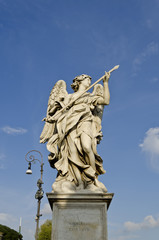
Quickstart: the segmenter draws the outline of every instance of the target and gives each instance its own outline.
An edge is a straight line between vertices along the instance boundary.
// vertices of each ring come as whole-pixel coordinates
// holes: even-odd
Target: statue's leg
[[[79,154],[77,150],[77,148],[74,141],[75,141],[76,136],[77,136],[76,132],[76,128],[75,130],[71,131],[69,135],[67,137],[67,142],[69,150],[69,155],[74,161],[73,163],[72,161],[68,164],[70,164],[70,170],[68,171],[72,171],[71,172],[74,177],[74,182],[76,186],[80,188],[81,187],[82,189],[83,183],[81,173],[79,165],[80,161],[79,158]]]
[[[72,169],[74,173],[74,174],[76,177],[76,182],[77,180],[76,186],[77,184],[77,189],[83,189],[84,188],[84,184],[82,180],[81,173],[81,172],[78,167],[74,164],[72,162],[71,167],[72,165]]]
[[[80,135],[82,148],[85,154],[86,158],[86,162],[96,171],[95,161],[95,157],[92,149],[92,141],[91,137],[84,132],[82,132],[81,137]]]

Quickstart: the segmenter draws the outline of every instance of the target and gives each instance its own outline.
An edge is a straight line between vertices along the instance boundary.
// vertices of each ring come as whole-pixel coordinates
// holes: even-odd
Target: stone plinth
[[[47,195],[51,208],[53,212],[52,229],[52,240],[85,240],[83,239],[90,240],[108,240],[107,233],[107,211],[112,199],[114,194],[110,193],[77,193],[63,194],[47,193]]]

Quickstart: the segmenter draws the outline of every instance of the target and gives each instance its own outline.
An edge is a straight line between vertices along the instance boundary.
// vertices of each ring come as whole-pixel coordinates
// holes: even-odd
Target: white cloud
[[[0,213],[0,224],[7,226],[15,230],[16,231],[18,231],[20,219],[19,218],[15,218],[15,217],[9,214],[5,213]],[[24,222],[22,218],[22,234],[24,238],[25,239],[34,240],[35,228],[34,224],[33,227],[30,220],[29,221],[25,219]]]
[[[35,229],[31,229],[29,225],[28,228],[26,226],[22,226],[22,231],[23,239],[25,240],[29,239],[27,240],[34,240],[35,239],[34,234],[35,236]]]
[[[143,221],[139,222],[134,222],[128,221],[121,225],[118,225],[118,229],[114,230],[115,229],[113,226],[113,229],[110,240],[126,240],[130,239],[131,240],[137,239],[139,238],[140,240],[141,235],[144,231],[145,234],[147,229],[148,230],[159,227],[159,217],[156,218],[156,219],[151,215],[144,217]]]
[[[124,223],[125,230],[128,231],[136,231],[144,229],[148,229],[152,228],[159,227],[159,218],[155,220],[153,217],[154,216],[149,215],[151,216],[146,216],[143,221],[144,222],[136,223],[129,221]]]
[[[134,235],[130,234],[120,235],[118,233],[118,236],[113,237],[109,240],[123,240],[134,239],[132,240],[139,238],[139,236]]]
[[[10,214],[4,213],[0,213],[0,223],[4,225],[8,225],[9,227],[10,223],[16,222],[16,219],[12,216]]]
[[[138,70],[143,63],[144,62],[145,62],[147,58],[158,53],[159,48],[158,43],[154,42],[150,42],[152,43],[149,43],[143,51],[139,54],[138,55],[134,60],[133,62],[133,66],[135,73]]]
[[[47,204],[44,204],[44,206],[42,210],[41,211],[42,214],[45,215],[52,214],[52,211],[50,206],[49,203],[45,203]]]
[[[143,143],[139,144],[143,152],[147,153],[149,156],[150,163],[152,168],[153,168],[157,171],[159,171],[159,127],[155,127],[157,128],[150,128],[146,133],[146,135],[143,141]]]
[[[4,132],[10,135],[21,135],[26,133],[28,131],[26,129],[22,128],[18,127],[20,128],[13,128],[9,126],[4,126],[6,127],[1,128],[3,132]]]
[[[143,151],[148,152],[150,153],[159,155],[159,127],[155,127],[157,128],[150,128],[146,133],[146,135],[142,144],[138,145],[142,148]]]

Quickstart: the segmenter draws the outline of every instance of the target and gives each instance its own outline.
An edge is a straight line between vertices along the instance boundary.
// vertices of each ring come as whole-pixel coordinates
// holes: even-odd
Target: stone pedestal
[[[107,211],[113,197],[113,193],[77,193],[63,194],[47,193],[47,195],[51,208],[53,212],[52,225],[52,240],[108,240],[107,233]]]

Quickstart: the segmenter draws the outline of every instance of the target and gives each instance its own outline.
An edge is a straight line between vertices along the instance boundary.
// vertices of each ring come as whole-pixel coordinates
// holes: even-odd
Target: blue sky
[[[47,159],[48,152],[45,145],[39,145],[39,137],[43,127],[41,120],[45,117],[48,99],[51,89],[57,80],[62,79],[66,81],[68,92],[72,92],[70,86],[74,77],[83,73],[90,74],[93,82],[114,66],[119,64],[120,68],[112,73],[109,86],[111,95],[110,105],[105,108],[102,127],[104,137],[98,149],[104,161],[104,168],[108,172],[99,179],[107,186],[109,193],[114,191],[115,195],[108,211],[108,228],[109,240],[157,240],[159,235],[159,121],[159,15],[159,0],[114,0],[110,1],[98,0],[81,0],[77,1],[71,0],[33,0],[0,0],[0,107],[1,111],[0,126],[0,214],[0,223],[18,230],[20,216],[22,219],[22,232],[25,240],[33,240],[35,229],[36,202],[34,196],[37,189],[36,182],[40,175],[40,167],[38,163],[32,166],[33,173],[30,177],[25,174],[27,167],[25,155],[29,150],[36,149],[42,153],[44,158],[44,192],[51,192],[51,186],[56,176],[56,171],[50,168]],[[41,208],[43,215],[40,220],[42,224],[47,218],[51,219],[51,214],[46,196],[42,200]]]

